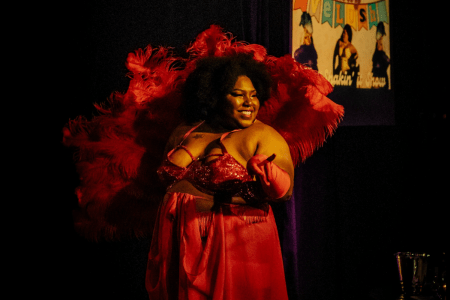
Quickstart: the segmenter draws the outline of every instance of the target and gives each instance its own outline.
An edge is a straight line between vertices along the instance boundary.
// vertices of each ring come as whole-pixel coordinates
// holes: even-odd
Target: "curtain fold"
[[[280,56],[290,53],[291,4],[291,1],[283,0],[238,0],[241,16],[242,39],[250,43],[254,43],[262,45],[267,48],[269,55]]]

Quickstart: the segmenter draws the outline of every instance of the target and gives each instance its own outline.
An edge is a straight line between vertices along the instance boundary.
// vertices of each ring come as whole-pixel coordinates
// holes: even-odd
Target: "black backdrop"
[[[438,253],[443,251],[443,220],[444,184],[449,181],[444,154],[448,121],[443,117],[445,113],[443,98],[435,94],[440,82],[435,78],[438,54],[434,51],[432,59],[427,51],[438,45],[431,39],[421,39],[428,31],[422,26],[413,26],[412,16],[419,14],[419,8],[401,6],[391,0],[391,34],[392,84],[395,97],[396,126],[347,126],[338,128],[335,134],[319,151],[296,170],[297,203],[301,210],[298,234],[300,243],[297,264],[287,270],[300,274],[295,283],[289,273],[287,278],[292,299],[390,299],[398,287],[393,253],[397,251],[419,251]],[[44,277],[46,295],[55,295],[55,299],[146,299],[143,281],[149,240],[135,240],[118,243],[90,243],[77,236],[71,228],[71,210],[77,202],[73,191],[78,181],[69,151],[61,145],[61,129],[68,120],[79,115],[90,116],[94,111],[92,102],[103,102],[112,91],[124,91],[128,84],[124,63],[128,53],[149,44],[171,46],[181,51],[200,32],[214,23],[233,33],[238,39],[265,45],[270,54],[278,56],[289,53],[290,1],[258,0],[200,1],[176,0],[154,1],[146,0],[106,1],[75,2],[63,8],[54,23],[63,30],[54,35],[67,72],[59,77],[61,92],[56,100],[59,111],[53,116],[52,139],[55,181],[52,197],[52,225],[49,230],[51,248],[46,251],[53,266],[50,277]],[[282,209],[275,207],[279,223],[284,214]]]

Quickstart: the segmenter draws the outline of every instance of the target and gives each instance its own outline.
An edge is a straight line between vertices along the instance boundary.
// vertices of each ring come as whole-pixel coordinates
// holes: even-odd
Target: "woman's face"
[[[251,126],[255,120],[260,107],[260,103],[257,96],[257,93],[250,79],[247,76],[243,75],[239,76],[231,92],[226,95],[225,111],[223,116],[224,126],[235,129],[240,128],[242,129]]]
[[[377,40],[377,49],[378,51],[382,51],[383,49],[383,42],[382,38],[381,38]]]
[[[343,32],[343,41],[344,43],[348,43],[349,41],[349,36],[347,31],[345,29]]]

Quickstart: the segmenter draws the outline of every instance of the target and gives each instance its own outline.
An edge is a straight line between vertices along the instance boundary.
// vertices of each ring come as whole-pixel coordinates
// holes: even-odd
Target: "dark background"
[[[405,6],[390,0],[392,91],[395,104],[395,126],[343,126],[338,128],[334,136],[296,171],[296,202],[300,208],[298,235],[299,243],[298,264],[288,267],[287,279],[292,299],[394,299],[399,290],[394,255],[397,251],[428,252],[435,258],[444,251],[444,199],[447,194],[448,174],[447,160],[448,124],[442,93],[443,81],[438,75],[444,58],[439,51],[439,41],[430,36],[430,27],[421,25],[423,14],[419,7]],[[56,68],[64,64],[64,72],[55,72],[53,77],[60,90],[52,103],[58,108],[52,112],[51,149],[53,164],[51,198],[51,224],[48,228],[49,246],[44,248],[47,273],[33,272],[33,280],[42,280],[40,287],[45,295],[59,299],[147,299],[143,283],[149,240],[127,240],[119,243],[91,243],[77,236],[72,230],[71,211],[76,206],[76,198],[73,192],[77,184],[77,176],[72,160],[72,152],[61,145],[61,129],[69,119],[81,115],[89,117],[94,113],[93,102],[104,102],[112,91],[126,91],[128,83],[124,64],[128,53],[149,44],[175,47],[180,52],[202,31],[214,23],[233,33],[237,39],[265,45],[271,55],[279,56],[289,53],[290,1],[261,0],[197,1],[168,0],[162,1],[141,0],[105,1],[66,3],[55,8],[59,12],[53,19],[55,48],[48,50],[60,54],[54,63]],[[290,269],[300,274],[297,282],[291,282]],[[279,219],[284,215],[281,207],[273,207]]]

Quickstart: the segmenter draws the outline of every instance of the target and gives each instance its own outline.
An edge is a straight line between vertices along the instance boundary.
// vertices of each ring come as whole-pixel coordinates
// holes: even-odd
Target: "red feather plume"
[[[70,121],[63,130],[63,142],[66,146],[76,148],[75,161],[81,184],[76,188],[80,209],[75,216],[75,227],[81,235],[93,240],[102,238],[115,240],[127,237],[151,235],[157,210],[165,191],[158,181],[156,171],[162,159],[165,145],[170,134],[180,121],[181,90],[186,78],[194,68],[197,60],[209,56],[220,56],[246,53],[266,65],[273,80],[272,95],[261,108],[257,118],[274,128],[287,140],[296,166],[308,157],[332,134],[343,115],[343,108],[325,97],[333,88],[319,73],[296,62],[289,55],[279,58],[268,55],[265,48],[259,45],[236,41],[232,35],[214,25],[198,35],[196,39],[187,49],[188,59],[175,57],[169,49],[148,47],[129,54],[126,63],[129,73],[130,83],[126,93],[112,93],[107,106],[94,105],[100,114],[90,120],[80,117]]]

